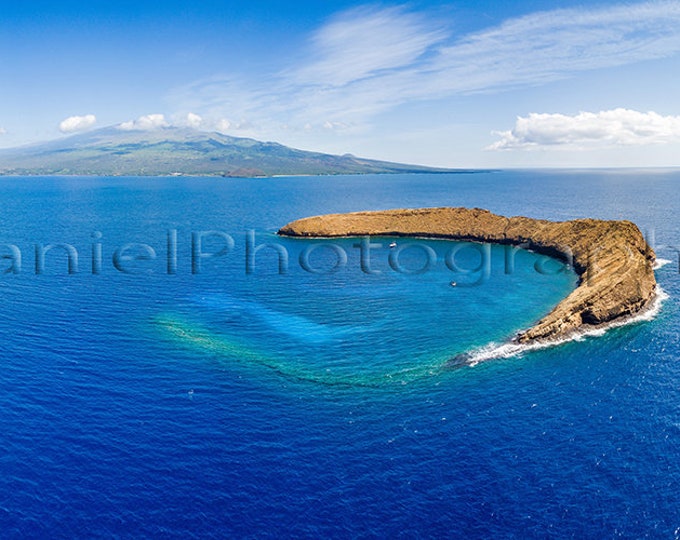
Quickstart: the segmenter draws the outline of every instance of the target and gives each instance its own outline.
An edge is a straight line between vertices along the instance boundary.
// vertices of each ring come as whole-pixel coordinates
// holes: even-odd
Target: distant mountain
[[[0,175],[206,175],[247,177],[308,174],[313,175],[340,174],[444,172],[450,170],[364,159],[348,155],[341,156],[293,149],[277,143],[228,136],[217,132],[204,132],[186,128],[171,127],[153,131],[126,131],[113,127],[109,127],[40,144],[0,150]]]

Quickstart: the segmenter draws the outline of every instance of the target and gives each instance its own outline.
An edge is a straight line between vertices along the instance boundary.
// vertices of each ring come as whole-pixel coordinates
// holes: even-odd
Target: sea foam
[[[673,262],[672,260],[660,258],[657,258],[652,269],[657,270],[669,264],[672,264]]]
[[[640,313],[634,316],[623,318],[592,329],[586,329],[575,332],[559,340],[522,344],[511,342],[500,344],[493,342],[470,352],[464,363],[471,367],[488,360],[515,357],[531,351],[557,346],[572,341],[581,341],[590,337],[601,337],[610,329],[653,320],[659,313],[663,303],[670,296],[657,284],[656,294],[651,304]]]

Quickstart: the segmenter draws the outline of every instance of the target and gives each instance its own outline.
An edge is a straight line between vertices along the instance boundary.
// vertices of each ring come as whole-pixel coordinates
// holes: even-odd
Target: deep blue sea
[[[0,535],[4,538],[140,538],[680,538],[680,171],[654,170],[480,172],[472,174],[312,177],[261,179],[185,178],[2,178],[0,224]],[[275,231],[291,220],[322,213],[432,206],[483,207],[500,214],[562,220],[585,217],[634,220],[667,264],[657,270],[657,280],[668,296],[656,317],[553,347],[460,365],[452,361],[459,353],[491,350],[542,317],[577,285],[573,272],[555,261],[523,250],[422,239],[358,238],[329,241],[279,238]]]

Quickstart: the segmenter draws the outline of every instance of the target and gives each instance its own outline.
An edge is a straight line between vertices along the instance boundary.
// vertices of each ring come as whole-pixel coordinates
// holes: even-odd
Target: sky
[[[680,167],[680,1],[466,1],[354,2],[337,0],[285,2],[261,1],[200,1],[0,0],[0,149],[49,140],[112,125],[122,130],[158,130],[177,125],[276,142],[303,149],[444,167],[483,168],[526,167]]]

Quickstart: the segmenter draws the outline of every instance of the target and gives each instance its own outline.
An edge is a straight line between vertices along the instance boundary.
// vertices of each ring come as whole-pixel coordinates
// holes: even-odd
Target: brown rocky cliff
[[[523,217],[503,217],[482,209],[452,208],[426,208],[335,214],[306,218],[288,224],[279,231],[280,235],[304,237],[381,236],[406,236],[440,238],[462,241],[519,245],[541,253],[562,259],[572,265],[580,279],[578,287],[534,326],[516,336],[515,341],[522,342],[552,340],[558,339],[586,325],[596,326],[636,314],[645,308],[654,296],[656,283],[653,271],[654,255],[636,225],[628,221],[608,221],[585,219],[562,222],[554,222]]]

